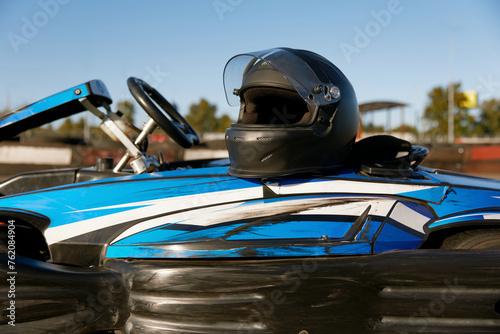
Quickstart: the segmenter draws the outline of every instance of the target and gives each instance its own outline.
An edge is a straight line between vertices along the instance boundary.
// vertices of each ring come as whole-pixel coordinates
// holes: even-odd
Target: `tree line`
[[[462,89],[460,83],[455,83],[453,87],[454,91],[454,135],[458,137],[477,136],[491,136],[500,135],[500,99],[491,98],[479,102],[473,114],[469,108],[463,107],[464,102],[467,98],[466,94]],[[191,104],[186,119],[198,133],[213,132],[224,132],[234,121],[227,114],[217,115],[217,106],[202,98],[199,102]],[[422,118],[428,125],[425,133],[431,135],[443,135],[448,133],[448,99],[449,87],[435,86],[428,94],[428,100]],[[130,101],[124,100],[117,103],[117,108],[123,113],[125,118],[133,124],[135,116],[134,104]],[[85,122],[83,117],[75,121],[70,118],[65,119],[58,129],[63,131],[84,129]],[[386,130],[392,130],[416,133],[418,129],[403,123],[399,128]],[[364,131],[384,131],[383,127],[368,123],[363,125]],[[10,112],[5,108],[3,114]]]
[[[217,108],[215,104],[210,103],[205,99],[203,98],[197,103],[190,104],[189,111],[185,118],[198,133],[215,132],[224,132],[230,125],[234,121],[226,114],[219,116],[217,114]],[[134,124],[135,114],[134,104],[130,101],[124,100],[117,103],[117,108],[130,123]],[[61,131],[76,130],[84,130],[85,121],[83,117],[73,122],[70,118],[65,119],[59,129]],[[177,109],[177,107],[174,102],[173,106]]]

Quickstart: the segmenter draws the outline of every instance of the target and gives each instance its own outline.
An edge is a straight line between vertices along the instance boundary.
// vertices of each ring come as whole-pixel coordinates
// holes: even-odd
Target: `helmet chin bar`
[[[130,164],[135,174],[140,174],[146,172],[151,172],[156,170],[161,166],[155,156],[147,156],[146,153],[140,150],[141,144],[146,140],[148,135],[152,133],[157,127],[156,123],[150,118],[134,142],[127,134],[127,130],[134,130],[135,128],[119,114],[112,111],[108,104],[102,103],[107,112],[106,114],[102,112],[85,97],[79,100],[85,108],[102,120],[101,127],[113,140],[121,142],[127,150],[125,154],[113,170],[113,172],[120,172],[126,165],[131,158]]]

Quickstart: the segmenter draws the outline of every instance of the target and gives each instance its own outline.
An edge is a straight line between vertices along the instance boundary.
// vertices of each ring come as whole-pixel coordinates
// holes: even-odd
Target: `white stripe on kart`
[[[432,218],[421,214],[412,209],[400,202],[399,202],[391,213],[390,218],[393,219],[399,223],[419,232],[424,234],[424,225]]]
[[[335,201],[335,198],[328,197],[324,198],[312,197],[310,198],[289,199],[282,201],[275,201],[271,202],[261,201],[237,203],[186,211],[146,221],[135,225],[125,231],[109,243],[113,244],[131,235],[164,225],[179,223],[184,225],[201,226],[207,226],[219,224],[236,220],[248,219],[252,219],[288,213],[299,216],[304,214],[342,216],[349,215],[358,216],[362,214],[370,204],[372,208],[369,214],[386,216],[394,204],[395,200],[380,200],[364,199],[354,202],[344,203],[345,198],[339,198],[340,201]]]
[[[394,194],[394,195],[433,189],[442,186],[430,185],[419,185],[403,184],[384,182],[370,182],[356,181],[334,180],[319,180],[293,184],[281,184],[277,182],[269,181],[265,183],[267,187],[271,189],[275,193],[279,195],[289,195],[309,193],[311,194],[326,193],[364,194],[374,194],[378,195],[385,194]]]
[[[54,227],[49,227],[45,233],[46,240],[49,245],[74,237],[130,221],[134,220],[181,210],[185,210],[206,205],[214,205],[261,198],[263,194],[261,185],[255,187],[224,191],[213,193],[203,193],[172,198],[159,199],[140,202],[129,203],[98,208],[101,210],[124,208],[120,212],[89,219]],[[131,206],[142,206],[134,209],[126,209]],[[76,214],[83,211],[76,210],[68,214],[74,213]]]

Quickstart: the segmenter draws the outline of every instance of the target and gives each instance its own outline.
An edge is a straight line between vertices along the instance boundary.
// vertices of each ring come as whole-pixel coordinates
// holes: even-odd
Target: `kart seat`
[[[368,137],[359,141],[354,144],[351,154],[345,167],[358,169],[367,174],[375,176],[410,176],[419,164],[420,164],[429,152],[426,148],[418,146],[414,146],[408,141],[387,135],[375,135],[377,136]]]

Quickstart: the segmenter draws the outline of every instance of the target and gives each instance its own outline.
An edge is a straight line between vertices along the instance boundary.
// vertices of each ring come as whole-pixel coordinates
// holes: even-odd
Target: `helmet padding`
[[[311,123],[314,113],[316,108],[306,103],[298,93],[284,89],[269,87],[261,87],[257,88],[251,88],[243,92],[244,109],[241,121],[242,124],[254,124],[285,125],[290,124],[297,125],[307,125]]]

